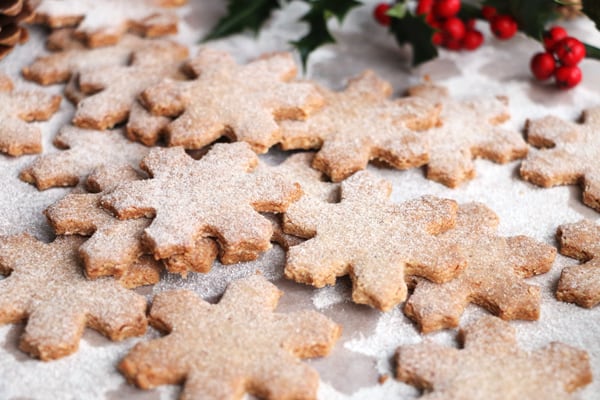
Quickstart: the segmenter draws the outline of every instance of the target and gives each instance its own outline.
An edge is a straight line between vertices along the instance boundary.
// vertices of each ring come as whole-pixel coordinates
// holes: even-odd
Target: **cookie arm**
[[[119,184],[112,192],[102,196],[100,201],[100,205],[114,214],[121,219],[125,219],[154,216],[156,212],[155,208],[152,204],[152,193],[155,183],[151,180],[144,180]]]
[[[59,109],[62,98],[59,96],[53,96],[40,91],[31,91],[27,92],[13,92],[11,99],[12,106],[14,106],[18,116],[25,121],[40,121],[47,120]]]
[[[382,254],[368,254],[354,261],[350,269],[351,278],[353,283],[352,299],[356,303],[363,304],[367,304],[383,311],[389,310],[400,302],[406,299],[407,293],[407,289],[405,281],[405,266],[403,261],[389,255],[386,250],[382,250]]]
[[[85,314],[72,309],[67,305],[44,303],[46,304],[39,305],[29,314],[26,327],[19,346],[24,351],[43,360],[50,360],[57,359],[75,352],[78,348],[80,339],[86,324],[86,318]]]
[[[506,163],[513,160],[522,158],[526,156],[528,152],[528,147],[520,133],[499,127],[490,127],[482,138],[472,150],[473,155],[494,161],[498,163]]]
[[[302,283],[310,284],[316,287],[322,287],[335,284],[337,276],[341,276],[347,273],[349,265],[349,261],[345,259],[343,255],[340,255],[339,248],[333,248],[325,243],[318,236],[296,246],[291,247],[287,255],[287,259],[285,267],[285,276],[289,279]]]
[[[547,148],[555,146],[558,143],[566,143],[575,141],[579,136],[578,128],[577,124],[563,120],[554,116],[548,116],[534,120],[528,120],[526,123],[526,127],[527,141],[534,146],[541,148]]]
[[[280,298],[283,293],[274,285],[261,275],[254,275],[252,277],[230,283],[221,300],[218,307],[232,308],[233,309],[241,307],[263,311],[271,311],[275,309]]]
[[[121,275],[128,266],[135,262],[144,251],[140,240],[143,230],[149,225],[149,221],[145,219],[137,219],[121,221],[109,216],[111,221],[100,228],[80,247],[80,254],[83,260],[86,271],[86,275],[90,278],[94,278],[107,275]],[[99,210],[104,214],[108,215],[107,211]],[[115,238],[120,238],[116,242]]]
[[[281,174],[277,173],[262,172],[258,172],[253,175],[253,179],[249,180],[246,185],[248,192],[252,193],[251,204],[256,211],[263,212],[285,212],[289,204],[299,199],[302,195],[302,191],[299,185],[291,181]]]
[[[428,333],[436,330],[455,327],[459,325],[461,316],[469,302],[470,290],[462,285],[459,277],[452,281],[442,284],[436,284],[424,279],[416,279],[417,283],[413,293],[404,305],[404,313],[410,318],[415,321],[423,333]]]
[[[373,144],[363,137],[359,140],[353,139],[351,134],[347,132],[338,133],[336,132],[326,138],[320,150],[315,156],[313,163],[313,167],[325,173],[335,182],[341,181],[358,171],[365,169],[370,159],[372,151]]]
[[[578,167],[579,163],[576,155],[571,154],[561,147],[557,147],[550,149],[543,149],[530,154],[522,163],[520,169],[520,174],[522,178],[538,186],[547,187],[566,184],[576,184],[585,173]]]
[[[583,307],[590,308],[600,303],[600,278],[598,272],[600,269],[600,260],[596,259],[592,260],[580,265],[573,266],[564,268],[561,274],[556,293],[557,300],[575,303]]]
[[[143,389],[150,389],[165,384],[177,384],[184,381],[189,370],[182,361],[186,355],[182,351],[178,351],[180,343],[176,337],[172,336],[167,336],[148,342],[138,343],[119,364],[118,368],[125,376],[129,382],[134,383],[139,387]]]
[[[340,336],[342,331],[342,327],[320,313],[313,311],[302,311],[300,312],[285,314],[278,314],[275,320],[275,326],[273,329],[281,330],[282,347],[297,357],[303,358],[327,356]]]
[[[34,154],[42,152],[42,140],[40,128],[27,123],[17,118],[4,118],[0,127],[0,152],[5,153],[11,156],[19,156],[23,154]]]
[[[426,341],[415,345],[402,346],[397,349],[395,357],[396,371],[396,377],[401,381],[428,391],[435,390],[436,386],[445,387],[451,380],[455,373],[456,366],[458,365],[459,351],[458,349],[442,346],[430,341]]]
[[[192,93],[192,83],[174,81],[170,79],[165,79],[160,83],[152,86],[143,91],[140,95],[140,100],[145,107],[151,111],[154,115],[175,117],[183,113],[190,101]]]
[[[273,367],[266,371],[264,367],[258,366],[254,376],[250,377],[252,391],[262,398],[269,399],[316,399],[316,396],[319,383],[319,377],[317,372],[311,367],[287,354],[278,354]]]
[[[433,180],[451,188],[455,188],[465,181],[473,178],[476,174],[473,160],[473,156],[470,149],[453,149],[448,151],[442,150],[436,150],[434,148],[427,166],[427,178]]]
[[[539,367],[544,369],[551,368],[552,371],[556,371],[555,376],[563,385],[564,389],[569,393],[592,382],[592,374],[589,357],[586,351],[580,350],[559,342],[554,342],[544,348],[534,352],[533,357],[538,363]]]
[[[77,234],[89,236],[93,234],[99,226],[106,223],[112,217],[102,209],[97,207],[100,196],[97,194],[86,194],[69,194],[57,202],[48,207],[44,212],[50,224],[57,235],[66,235]]]
[[[24,288],[18,286],[19,283],[9,277],[0,281],[0,324],[15,323],[25,319],[28,313],[27,306],[29,294]]]

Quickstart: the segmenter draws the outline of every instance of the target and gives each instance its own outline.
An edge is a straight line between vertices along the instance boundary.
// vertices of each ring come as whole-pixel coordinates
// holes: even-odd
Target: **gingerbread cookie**
[[[137,166],[143,157],[148,153],[149,149],[137,143],[133,143],[125,138],[121,129],[106,131],[87,130],[65,125],[54,139],[54,146],[65,150],[40,156],[28,167],[21,171],[20,176],[22,180],[36,185],[39,190],[44,190],[52,187],[65,186],[74,186],[96,168],[105,165],[126,165]]]
[[[353,302],[370,305],[384,311],[388,310],[406,298],[407,292],[405,277],[409,275],[418,275],[439,283],[452,279],[465,267],[466,261],[455,244],[442,241],[434,236],[454,226],[458,205],[453,201],[428,196],[396,205],[389,201],[392,186],[386,181],[377,179],[366,171],[361,171],[341,183],[341,202],[331,204],[316,200],[300,202],[284,215],[284,232],[311,239],[289,249],[285,271],[286,278],[318,287],[333,285],[339,276],[350,275],[353,282]]]
[[[195,80],[182,82],[168,80],[144,91],[141,96],[142,103],[155,115],[176,117],[166,128],[166,140],[169,146],[181,145],[188,149],[197,149],[207,145],[225,135],[228,139],[248,142],[256,152],[264,153],[273,145],[279,142],[281,132],[276,120],[289,119],[301,119],[322,105],[323,99],[313,85],[308,83],[292,82],[297,72],[297,68],[290,53],[277,53],[264,56],[245,65],[239,66],[228,53],[211,49],[205,48],[186,66],[197,76]]]
[[[62,50],[46,56],[39,57],[30,65],[22,69],[23,76],[27,79],[43,85],[47,85],[65,82],[82,71],[91,70],[113,65],[126,65],[130,60],[133,54],[142,54],[149,51],[153,54],[163,51],[169,54],[180,45],[168,40],[160,39],[150,40],[127,34],[117,45],[93,49],[88,49],[79,44],[68,39],[69,31],[60,34],[54,41],[54,46]]]
[[[326,176],[321,172],[311,167],[314,157],[314,153],[306,152],[293,154],[279,165],[271,168],[287,177],[291,180],[299,184],[303,192],[303,196],[298,201],[291,204],[288,210],[294,208],[298,204],[310,198],[320,200],[324,202],[337,202],[339,199],[339,183],[333,183],[326,180]],[[292,246],[302,243],[304,239],[285,233],[282,228],[282,219],[280,214],[267,214],[266,217],[270,219],[273,225],[273,234],[272,241],[278,244],[287,250]]]
[[[404,169],[424,165],[428,160],[429,141],[426,136],[413,130],[427,129],[437,124],[440,107],[433,102],[412,98],[389,100],[392,90],[390,84],[382,80],[371,71],[366,71],[350,81],[346,89],[337,93],[321,88],[326,104],[322,110],[305,121],[285,121],[281,123],[282,133],[281,145],[283,149],[300,149],[320,148],[313,162],[314,167],[326,173],[334,181],[341,181],[357,171],[365,169],[370,160],[381,160],[398,169]]]
[[[474,158],[483,158],[499,163],[506,163],[526,156],[528,148],[522,136],[519,132],[507,129],[499,125],[509,119],[508,98],[502,96],[477,98],[466,100],[455,100],[449,96],[446,88],[429,83],[425,83],[409,89],[409,95],[443,102],[443,109],[441,115],[441,126],[429,130],[426,134],[431,139],[430,157],[427,167],[427,178],[453,188],[468,180],[473,179],[476,174],[474,162]]]
[[[232,144],[216,144],[201,160],[197,161],[188,156],[181,147],[166,149],[155,148],[143,159],[141,167],[153,178],[120,185],[111,193],[102,197],[102,205],[112,211],[121,219],[135,218],[151,215],[156,216],[144,235],[144,240],[156,258],[166,258],[173,255],[187,253],[193,249],[198,237],[214,237],[219,242],[221,263],[233,263],[257,258],[258,254],[269,249],[272,232],[271,224],[257,212],[283,212],[303,192],[279,173],[252,173],[258,162],[258,158],[247,143],[241,142]]]
[[[42,121],[47,120],[60,108],[61,97],[49,95],[40,91],[14,91],[12,82],[9,77],[0,73],[0,152],[13,156],[19,156],[25,154],[41,153],[42,147],[41,128],[28,123],[32,121]]]
[[[248,393],[267,399],[315,399],[319,381],[318,372],[297,359],[326,356],[341,334],[341,327],[321,314],[314,311],[304,311],[284,314],[273,312],[282,293],[262,276],[255,275],[231,283],[219,303],[215,305],[207,303],[190,291],[182,290],[163,292],[155,296],[150,314],[150,323],[155,327],[168,333],[166,337],[139,344],[120,362],[119,368],[129,381],[144,389],[152,388],[160,385],[185,383],[181,399],[237,399]]]
[[[100,189],[100,193],[80,193],[70,194],[49,207],[44,212],[56,235],[76,235],[91,236],[78,250],[84,265],[86,276],[93,279],[104,276],[113,276],[120,278],[126,274],[132,280],[132,272],[128,269],[134,264],[137,272],[141,271],[140,264],[145,264],[156,272],[152,275],[156,280],[148,283],[157,283],[160,277],[160,265],[150,257],[141,258],[145,253],[140,240],[144,229],[152,222],[145,218],[121,221],[115,218],[98,204],[103,194],[112,190],[118,182],[132,182],[140,179],[137,173],[129,166],[117,169],[111,168],[109,173],[105,170],[96,177],[91,178],[92,186],[96,189]],[[106,180],[111,176],[115,179]]]
[[[153,146],[157,144],[165,134],[167,126],[171,123],[172,118],[161,116],[152,115],[146,108],[137,101],[132,103],[126,127],[127,137],[133,141],[138,141],[143,144],[149,146]]]
[[[128,118],[131,109],[141,91],[150,86],[159,83],[165,78],[184,79],[184,75],[180,70],[180,62],[187,57],[188,51],[186,47],[181,45],[175,45],[168,52],[162,51],[156,51],[156,57],[149,56],[147,53],[134,55],[131,64],[127,66],[121,66],[117,65],[85,71],[79,74],[78,85],[80,90],[91,95],[77,103],[77,108],[72,124],[83,128],[104,130],[124,121]]]
[[[583,189],[583,202],[588,206],[600,212],[600,149],[600,138],[598,134],[600,127],[600,106],[584,110],[581,124],[566,121],[554,116],[547,116],[543,118],[527,121],[527,139],[529,143],[542,149],[531,153],[521,166],[520,173],[523,178],[539,186],[547,187],[580,183]]]
[[[427,392],[423,398],[433,399],[506,400],[571,399],[570,393],[588,384],[593,380],[588,353],[559,342],[554,342],[543,348],[529,353],[518,348],[515,330],[510,324],[495,317],[486,316],[460,330],[459,338],[464,345],[461,350],[440,345],[428,340],[418,344],[401,346],[396,353],[396,375],[399,380],[415,386]]]
[[[78,249],[84,240],[77,237],[60,237],[50,244],[43,243],[28,235],[0,236],[0,273],[8,276],[0,282],[0,323],[12,323],[27,320],[24,334],[19,347],[24,351],[43,360],[58,359],[76,351],[85,326],[96,330],[113,340],[119,340],[143,334],[147,327],[145,298],[120,286],[115,280],[107,278],[90,281],[85,278],[79,262]]]
[[[76,35],[85,41],[86,45],[90,47],[97,47],[111,45],[117,43],[126,31],[135,32],[148,37],[154,37],[177,33],[177,24],[178,20],[177,15],[161,7],[168,6],[176,6],[184,4],[187,0],[130,0],[125,3],[119,0],[40,0],[39,4],[35,11],[35,22],[47,25],[52,28],[76,27]]]
[[[600,303],[600,226],[588,220],[581,220],[576,223],[560,225],[557,230],[557,238],[560,244],[560,254],[582,261],[581,265],[563,268],[555,296],[562,301],[575,303],[582,307],[590,308]]]
[[[525,236],[501,237],[496,234],[499,219],[494,212],[481,203],[470,203],[460,206],[455,227],[439,235],[438,238],[460,246],[468,260],[467,267],[458,277],[446,283],[438,284],[416,277],[414,292],[405,304],[404,311],[407,316],[416,321],[423,333],[458,326],[462,313],[469,303],[477,304],[506,320],[513,319],[538,320],[540,312],[540,287],[525,283],[522,279],[549,271],[556,255],[556,249]]]

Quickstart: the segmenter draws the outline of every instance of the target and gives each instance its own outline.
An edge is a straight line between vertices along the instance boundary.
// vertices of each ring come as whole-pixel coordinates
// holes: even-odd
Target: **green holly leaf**
[[[597,30],[600,30],[600,2],[597,0],[582,0],[582,9],[583,13],[587,15],[591,20],[595,22]]]
[[[499,14],[509,14],[513,16],[517,22],[519,30],[536,39],[541,40],[545,27],[549,22],[554,20],[558,17],[555,0],[486,0],[483,4],[492,6],[497,9]]]
[[[432,42],[432,37],[436,30],[427,24],[423,16],[416,16],[407,11],[403,18],[392,18],[390,26],[390,31],[394,36],[397,42],[401,45],[408,43],[412,44],[413,52],[413,65],[419,64],[437,57],[438,51]]]
[[[334,17],[341,23],[348,12],[353,8],[361,4],[361,3],[355,0],[307,0],[310,5],[310,10],[302,17],[301,21],[306,22],[309,27],[309,32],[297,41],[291,42],[299,52],[302,60],[303,67],[306,67],[306,63],[309,56],[316,48],[328,43],[334,43],[335,41],[327,26],[328,20]]]
[[[242,32],[246,30],[252,30],[255,34],[270,16],[272,11],[280,7],[279,0],[229,0],[227,8],[227,14],[219,20],[217,24],[202,41],[211,40]]]

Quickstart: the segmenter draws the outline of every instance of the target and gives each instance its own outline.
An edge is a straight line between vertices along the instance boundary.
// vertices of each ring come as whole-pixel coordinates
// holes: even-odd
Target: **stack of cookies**
[[[329,355],[343,328],[325,315],[314,311],[274,313],[282,291],[259,274],[232,282],[216,305],[188,290],[170,290],[154,296],[148,315],[146,298],[129,289],[158,283],[165,272],[182,275],[210,272],[215,260],[232,265],[258,259],[276,243],[286,250],[285,278],[321,289],[348,275],[352,283],[351,301],[385,312],[400,307],[423,334],[459,326],[464,309],[472,302],[493,314],[461,328],[465,349],[452,349],[428,342],[398,348],[396,378],[443,398],[562,398],[592,381],[588,353],[558,342],[530,354],[518,348],[510,320],[538,320],[542,301],[540,287],[523,280],[550,271],[557,248],[525,236],[499,236],[499,217],[483,202],[464,203],[428,195],[398,203],[391,200],[392,184],[374,174],[368,164],[399,170],[424,167],[427,178],[453,189],[475,178],[477,157],[502,164],[522,158],[521,177],[542,186],[583,182],[585,204],[599,210],[598,141],[594,131],[598,109],[587,109],[583,125],[550,118],[528,122],[528,142],[543,149],[531,151],[521,132],[502,126],[510,116],[507,96],[455,99],[446,88],[429,81],[411,88],[406,97],[392,98],[393,87],[370,69],[350,79],[340,92],[297,78],[298,67],[291,53],[271,53],[240,65],[229,53],[204,46],[190,58],[187,46],[161,36],[174,32],[175,14],[162,7],[180,5],[180,1],[137,0],[131,4],[80,2],[65,11],[54,1],[42,1],[35,20],[56,29],[47,39],[51,53],[22,68],[22,76],[41,85],[65,84],[65,96],[76,106],[70,125],[63,126],[53,139],[58,151],[41,154],[19,174],[41,191],[56,187],[74,187],[73,191],[43,211],[57,239],[48,244],[26,234],[0,237],[0,272],[8,276],[0,282],[0,322],[28,321],[19,348],[42,360],[58,359],[76,351],[85,326],[116,340],[143,335],[150,324],[166,336],[138,343],[118,365],[127,379],[141,388],[185,382],[181,398],[238,399],[246,392],[265,398],[316,398],[319,378],[315,369],[298,359]],[[0,151],[11,156],[42,152],[40,131],[28,122],[52,117],[61,99],[41,92],[13,90],[10,78],[0,75]],[[589,308],[600,302],[600,285],[594,256],[599,253],[600,227],[589,221],[558,227],[562,253],[588,262],[563,272],[556,297]],[[283,163],[271,166],[260,157],[278,145],[285,154]],[[103,19],[102,7],[117,7],[115,18]],[[469,379],[482,383],[475,390]]]

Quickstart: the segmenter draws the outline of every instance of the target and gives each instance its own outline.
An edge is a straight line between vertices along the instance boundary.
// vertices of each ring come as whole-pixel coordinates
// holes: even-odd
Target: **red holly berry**
[[[472,18],[466,21],[465,25],[468,31],[469,30],[475,30],[476,20]]]
[[[489,21],[494,17],[497,15],[497,11],[495,7],[484,5],[481,10],[482,15],[484,18],[485,19]]]
[[[582,42],[575,38],[571,37],[566,37],[554,45],[553,50],[562,65],[567,66],[574,66],[578,64],[586,55],[586,51],[585,47]]]
[[[426,14],[430,14],[432,10],[433,6],[434,0],[419,0],[416,10],[416,14],[419,15]]]
[[[556,62],[552,54],[546,52],[535,54],[531,60],[530,64],[530,68],[534,76],[538,80],[543,81],[551,77],[555,71],[556,67]]]
[[[444,36],[442,32],[438,31],[434,33],[432,37],[432,43],[437,46],[439,46],[443,44],[444,40]]]
[[[463,47],[468,50],[474,50],[481,46],[484,40],[484,36],[480,31],[476,30],[467,30],[463,38],[462,43]]]
[[[578,66],[562,66],[557,68],[554,74],[557,87],[561,89],[569,89],[575,87],[582,79],[582,73]]]
[[[444,34],[455,40],[460,40],[464,37],[466,30],[465,26],[462,20],[456,17],[451,17],[443,22],[442,26],[442,30]]]
[[[443,46],[450,50],[454,50],[457,51],[461,49],[462,47],[462,42],[461,40],[453,39],[454,38],[448,36],[444,36]]]
[[[550,29],[544,32],[543,37],[544,48],[548,51],[552,51],[553,47],[561,40],[567,37],[568,35],[567,31],[563,27],[559,26],[555,26]]]
[[[509,39],[514,36],[517,31],[518,27],[516,21],[512,16],[508,15],[497,15],[492,19],[491,24],[491,29],[494,34],[497,38],[501,40],[505,40]]]
[[[461,0],[437,0],[433,7],[433,13],[439,18],[449,18],[455,16],[459,11],[461,7]]]
[[[389,26],[391,22],[391,17],[387,15],[387,13],[390,8],[390,4],[384,3],[379,3],[375,8],[373,12],[373,15],[376,21],[380,24],[384,26]]]

